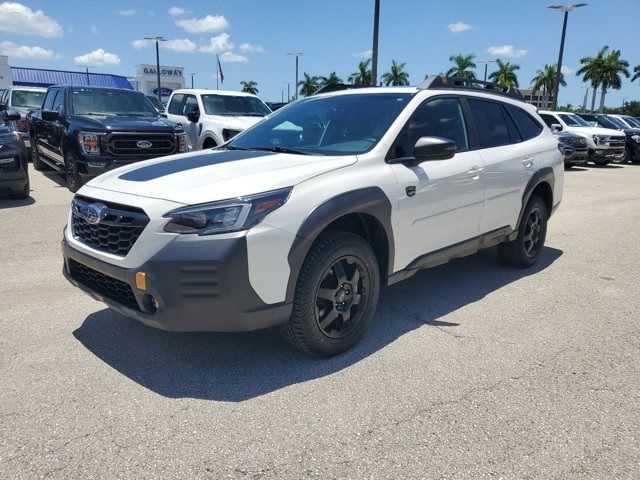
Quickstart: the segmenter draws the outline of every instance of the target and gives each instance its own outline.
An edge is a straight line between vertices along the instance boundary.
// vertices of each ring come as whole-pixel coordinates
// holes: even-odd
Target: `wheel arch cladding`
[[[369,187],[350,191],[340,194],[326,201],[314,209],[307,217],[300,227],[288,256],[288,262],[290,266],[290,272],[286,295],[286,301],[292,301],[299,272],[310,248],[315,240],[325,231],[329,229],[340,229],[364,237],[370,244],[377,256],[381,269],[381,281],[385,284],[388,273],[392,271],[394,258],[394,239],[391,218],[392,205],[389,199],[379,187]]]
[[[525,189],[523,196],[521,209],[515,231],[517,231],[519,227],[527,204],[532,195],[538,195],[543,199],[547,208],[548,215],[550,216],[553,209],[553,191],[555,180],[555,176],[552,167],[544,167],[535,173],[529,181]]]

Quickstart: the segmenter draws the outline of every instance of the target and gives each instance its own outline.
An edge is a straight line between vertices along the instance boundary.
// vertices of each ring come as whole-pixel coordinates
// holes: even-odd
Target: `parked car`
[[[558,130],[552,132],[557,138],[562,151],[564,155],[564,163],[566,168],[570,168],[572,167],[586,164],[588,157],[588,148],[586,139],[582,136],[565,131],[556,131]]]
[[[549,218],[562,200],[564,168],[555,137],[517,90],[492,85],[490,90],[473,86],[487,83],[466,79],[430,77],[420,87],[332,87],[278,111],[218,149],[161,158],[109,172],[89,182],[75,195],[63,241],[64,273],[71,283],[120,313],[160,329],[186,331],[244,331],[279,325],[286,339],[303,352],[320,356],[338,355],[356,343],[373,318],[381,287],[406,279],[418,271],[498,244],[501,259],[508,265],[525,268],[536,264],[542,252]]]
[[[28,171],[28,158],[27,149],[23,139],[18,132],[14,131],[11,127],[5,124],[0,124],[0,193],[9,195],[16,198],[27,199],[30,194],[30,187]],[[7,122],[15,122],[19,120],[20,115],[16,110],[11,110],[4,115]]]
[[[6,88],[0,97],[0,117],[4,117],[6,112],[10,110],[15,110],[20,114],[20,118],[12,122],[10,127],[21,135],[28,149],[30,149],[29,123],[27,115],[30,109],[36,108],[40,108],[46,92],[46,88],[19,86],[15,86]]]
[[[159,115],[164,116],[166,116],[165,106],[156,96],[152,95],[146,95],[146,97],[152,104],[157,111]]]
[[[55,86],[48,89],[41,110],[32,112],[30,127],[34,169],[39,170],[46,164],[65,174],[68,188],[74,193],[89,179],[116,167],[143,160],[187,151],[186,136],[181,126],[159,116],[156,110],[142,93],[130,90],[82,86]]]
[[[552,129],[563,131],[567,131],[582,136],[586,139],[589,150],[588,160],[599,166],[603,166],[613,161],[619,162],[624,154],[626,138],[623,134],[616,130],[590,126],[587,122],[577,115],[570,112],[539,111],[540,115],[544,122]]]
[[[628,115],[610,114],[609,113],[608,117],[614,118],[626,125],[629,128],[640,128],[640,119]]]
[[[167,108],[167,115],[168,119],[182,125],[187,134],[190,148],[196,150],[211,148],[222,145],[239,133],[255,124],[271,112],[264,102],[254,95],[242,92],[214,90],[191,89],[173,90]]]
[[[616,129],[624,133],[626,138],[625,149],[623,156],[616,159],[618,163],[623,163],[630,161],[636,163],[640,163],[640,128],[632,128],[621,119],[616,116],[610,116],[602,114],[579,114],[579,116],[588,122],[604,128]]]

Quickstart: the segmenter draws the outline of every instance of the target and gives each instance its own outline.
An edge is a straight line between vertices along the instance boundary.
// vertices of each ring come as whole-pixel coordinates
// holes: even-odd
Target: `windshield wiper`
[[[75,115],[82,115],[101,116],[115,116],[115,114],[102,112],[88,112],[84,113],[79,113]]]
[[[243,148],[231,145],[223,145],[217,148],[221,149],[241,151],[252,150],[248,148]]]
[[[268,151],[278,153],[282,153],[302,155],[309,155],[309,153],[298,150],[292,149],[285,147],[277,146],[273,146],[275,147],[260,147],[252,148],[252,150]]]

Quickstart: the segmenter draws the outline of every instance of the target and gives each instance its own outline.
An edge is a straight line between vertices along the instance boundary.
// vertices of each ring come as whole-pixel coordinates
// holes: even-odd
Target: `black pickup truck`
[[[77,191],[86,181],[108,170],[133,162],[187,151],[186,135],[181,127],[160,116],[144,94],[132,90],[81,86],[53,86],[48,89],[41,109],[31,111],[29,117],[34,169],[39,170],[46,164],[66,175],[67,187],[73,192]]]

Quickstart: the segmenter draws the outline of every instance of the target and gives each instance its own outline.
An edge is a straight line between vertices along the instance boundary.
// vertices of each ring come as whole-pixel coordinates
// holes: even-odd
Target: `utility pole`
[[[583,112],[586,112],[587,101],[589,89],[589,87],[581,87],[586,89],[585,92],[583,103]]]
[[[166,41],[166,39],[160,36],[154,37],[145,37],[146,40],[150,40],[155,41],[156,53],[156,57],[157,89],[157,97],[160,102],[161,100],[161,89],[160,72],[159,49],[159,42]]]
[[[294,53],[287,53],[287,55],[295,56],[295,93],[295,99],[298,100],[298,95],[299,89],[298,91],[299,73],[299,57],[305,54],[302,52],[296,52]]]
[[[494,63],[498,60],[479,60],[475,62],[477,63],[484,64],[484,80],[486,83],[487,79],[488,69],[488,64],[490,63]]]
[[[194,76],[197,74],[193,73],[192,73],[190,74],[191,78],[191,88],[194,89]]]
[[[377,85],[378,68],[378,55],[379,33],[380,7],[380,0],[375,0],[374,13],[373,39],[372,54],[372,60],[371,83],[372,87]]]
[[[86,76],[87,86],[91,85],[90,84],[89,67],[87,66],[85,67],[86,71]]]
[[[587,5],[586,3],[577,3],[579,4],[561,5],[551,5],[547,8],[561,10],[564,14],[563,25],[557,67],[553,96],[553,111],[557,110],[560,81],[562,73],[561,72],[564,48],[567,24],[568,18],[568,14],[575,9]]]
[[[291,100],[290,91],[290,82],[282,82],[287,85],[287,102],[288,104]]]

